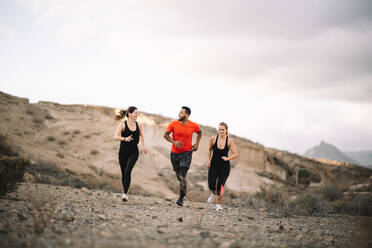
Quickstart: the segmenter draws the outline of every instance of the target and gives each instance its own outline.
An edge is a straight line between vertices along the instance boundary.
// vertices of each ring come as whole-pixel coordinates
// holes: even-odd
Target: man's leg
[[[180,154],[179,163],[179,169],[177,175],[177,177],[180,181],[180,197],[177,202],[178,205],[183,206],[183,198],[186,196],[187,192],[187,173],[191,163],[192,154],[191,150],[190,152],[185,152]]]

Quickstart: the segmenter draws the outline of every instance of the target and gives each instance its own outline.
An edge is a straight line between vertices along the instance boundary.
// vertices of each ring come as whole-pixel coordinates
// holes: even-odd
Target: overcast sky
[[[176,118],[181,105],[188,105],[193,110],[190,119],[201,124],[217,127],[220,121],[228,122],[230,132],[270,147],[301,153],[324,140],[345,151],[372,150],[372,1],[343,0],[273,1],[166,0],[118,0],[114,1],[82,0],[0,0],[0,90],[17,96],[29,98],[31,102],[51,101],[67,104],[90,104],[117,107],[137,106],[139,110]]]

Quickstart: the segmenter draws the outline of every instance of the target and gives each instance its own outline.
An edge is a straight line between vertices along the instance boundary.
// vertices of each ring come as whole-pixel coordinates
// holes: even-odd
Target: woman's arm
[[[118,125],[115,131],[114,136],[114,140],[122,141],[126,141],[128,142],[132,140],[133,140],[132,135],[131,135],[127,137],[122,137],[121,134],[122,130],[124,130],[124,124],[125,126],[124,122],[121,121]]]
[[[144,153],[147,154],[147,150],[145,146],[144,139],[144,137],[142,129],[142,125],[139,124],[140,135],[140,139],[143,149]]]
[[[226,157],[222,157],[222,159],[224,159],[226,161],[232,160],[238,157],[238,152],[236,148],[235,141],[234,143],[233,139],[229,138],[229,141],[230,145],[229,145],[231,152],[230,156]]]
[[[210,140],[208,151],[208,157],[207,168],[211,167],[210,166],[212,151],[212,149],[214,142],[215,137],[213,135]]]
[[[124,141],[124,137],[121,136],[121,133],[124,127],[124,122],[122,121],[121,120],[117,127],[114,134],[114,140],[123,141]]]

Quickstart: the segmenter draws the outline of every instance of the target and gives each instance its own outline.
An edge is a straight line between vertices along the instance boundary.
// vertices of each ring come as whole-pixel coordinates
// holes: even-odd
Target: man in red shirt
[[[201,130],[198,124],[193,122],[188,119],[191,113],[190,107],[183,106],[180,112],[178,121],[173,121],[169,124],[163,138],[172,143],[171,162],[177,178],[180,182],[180,194],[179,198],[176,203],[180,206],[183,206],[183,199],[186,194],[187,179],[186,176],[191,163],[192,155],[192,151],[197,151],[201,137]],[[194,132],[198,133],[196,143],[192,146],[192,137]],[[172,138],[170,137],[170,133],[172,133]]]

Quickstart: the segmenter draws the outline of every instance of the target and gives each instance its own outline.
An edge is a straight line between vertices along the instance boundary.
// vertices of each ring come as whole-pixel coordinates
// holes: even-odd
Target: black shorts
[[[181,167],[189,169],[191,163],[192,157],[192,151],[188,151],[180,153],[175,153],[171,152],[170,158],[171,156],[171,161],[173,168],[174,171],[177,171]]]

